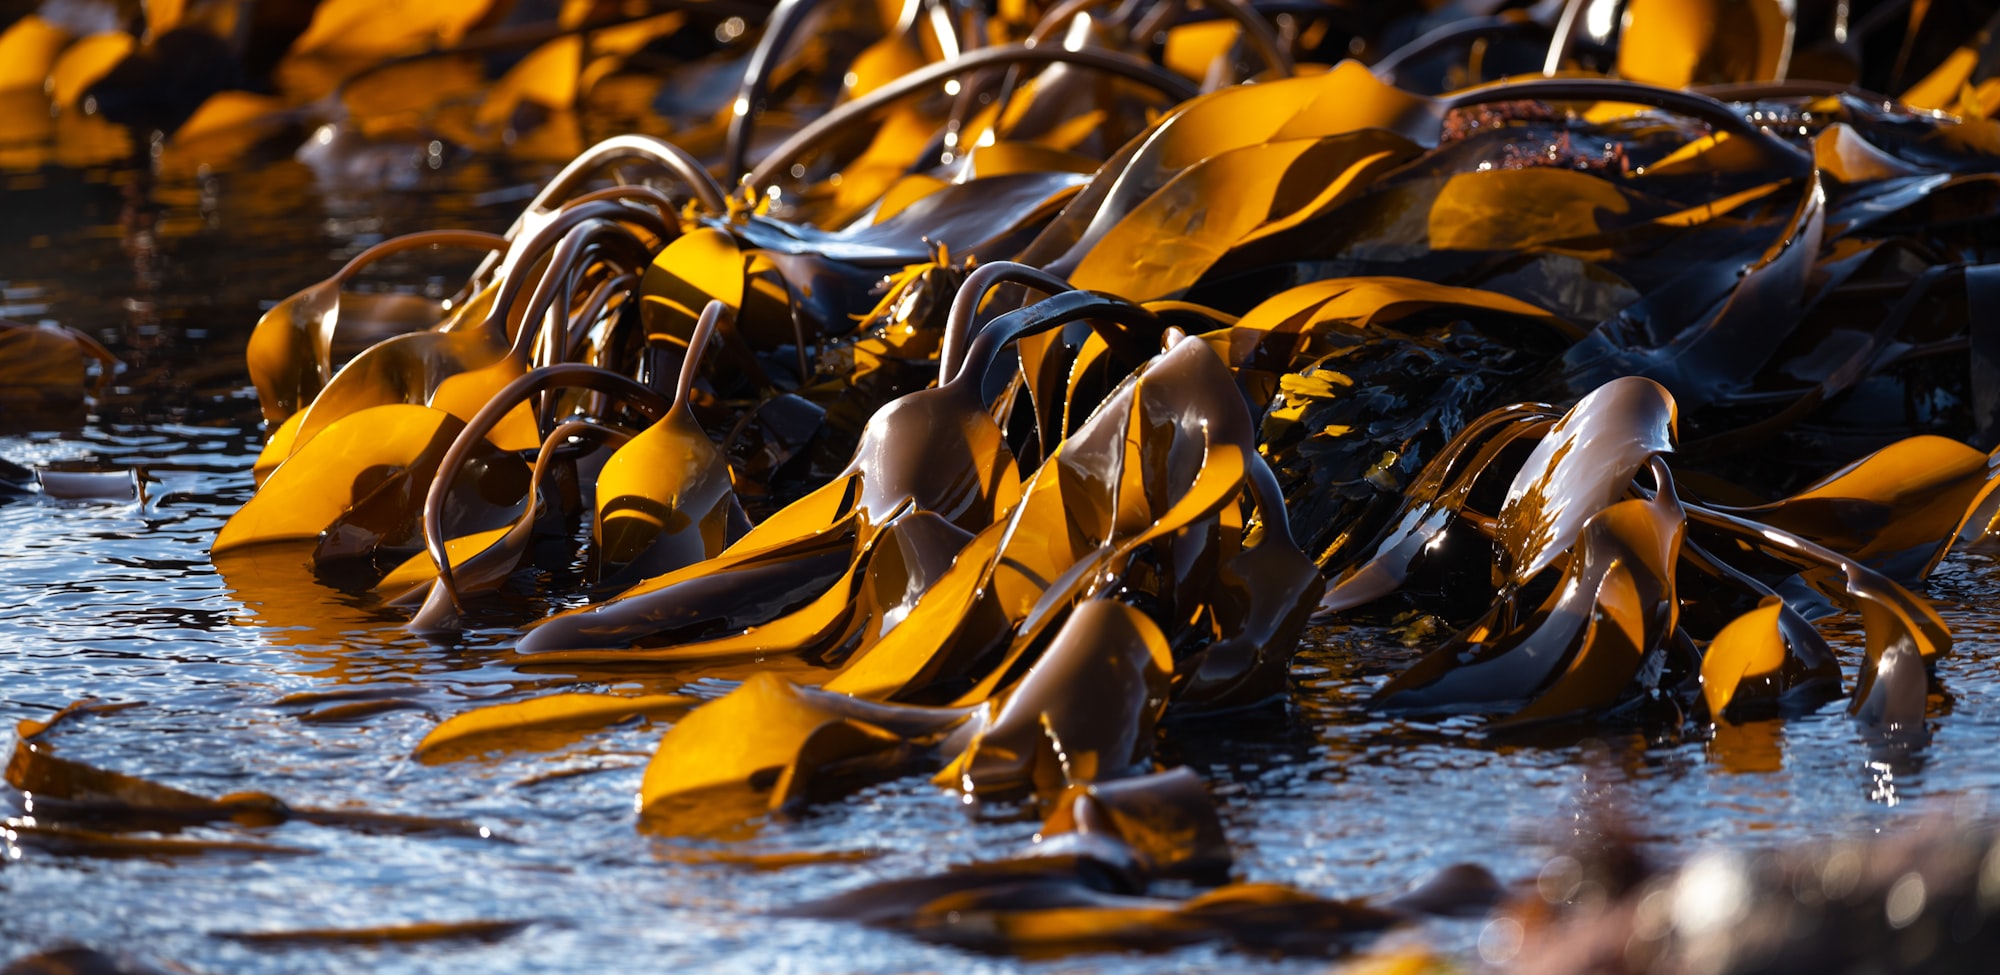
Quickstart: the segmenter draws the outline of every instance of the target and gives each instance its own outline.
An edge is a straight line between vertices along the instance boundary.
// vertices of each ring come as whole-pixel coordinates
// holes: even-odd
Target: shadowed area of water
[[[85,696],[139,706],[79,720],[55,738],[63,755],[209,796],[255,789],[297,806],[464,819],[473,831],[383,832],[305,822],[190,827],[175,836],[275,843],[293,852],[109,859],[10,847],[0,861],[0,962],[71,942],[210,972],[586,971],[693,967],[724,972],[1323,971],[1324,961],[1278,961],[1197,947],[1162,956],[1090,955],[1038,962],[970,955],[843,923],[772,918],[766,912],[807,899],[1020,847],[1034,824],[975,820],[921,775],[886,784],[730,844],[648,838],[634,828],[633,797],[662,725],[639,721],[546,750],[425,765],[409,755],[439,719],[552,681],[494,662],[513,633],[488,627],[447,648],[407,635],[399,613],[264,565],[218,573],[206,550],[225,517],[248,496],[261,426],[240,353],[258,312],[382,237],[430,227],[502,228],[545,171],[472,164],[425,176],[414,190],[356,195],[323,189],[306,167],[284,160],[242,172],[161,183],[134,169],[49,170],[0,182],[0,318],[61,323],[101,339],[127,363],[92,411],[0,420],[0,457],[17,464],[143,469],[144,501],[57,501],[35,494],[0,500],[0,723],[43,717]],[[1983,558],[1954,557],[1930,588],[1959,640],[1931,703],[1936,737],[1922,751],[1871,752],[1837,703],[1798,719],[1752,723],[1710,740],[1611,734],[1587,740],[1483,742],[1472,720],[1411,722],[1367,714],[1357,703],[1416,653],[1380,630],[1315,631],[1298,659],[1291,707],[1168,727],[1161,757],[1200,771],[1220,799],[1241,879],[1280,882],[1332,897],[1390,893],[1454,862],[1481,862],[1510,882],[1532,877],[1549,850],[1594,810],[1617,809],[1652,851],[1673,860],[1706,843],[1751,846],[1872,831],[1922,810],[1974,811],[2000,781],[2000,668],[1990,594],[2000,577]],[[526,922],[474,938],[374,947],[255,943],[232,933],[470,920]],[[388,287],[448,289],[466,267],[429,257],[391,265],[377,280]],[[1470,951],[1481,922],[1439,922],[1413,935],[1455,952]],[[823,854],[822,861],[774,869],[729,862],[753,854]],[[7,790],[8,815],[29,822],[34,798]],[[1859,633],[1839,632],[1850,673]],[[576,689],[634,691],[643,685],[604,683]]]

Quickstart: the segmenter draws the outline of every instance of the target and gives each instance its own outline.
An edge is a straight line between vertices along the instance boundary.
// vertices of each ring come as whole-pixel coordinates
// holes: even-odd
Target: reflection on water
[[[263,436],[240,353],[259,311],[387,235],[436,226],[501,229],[537,172],[468,162],[425,175],[422,194],[329,192],[307,166],[287,160],[241,172],[162,178],[115,166],[8,177],[0,196],[0,288],[8,317],[54,321],[104,341],[125,363],[93,411],[0,417],[0,459],[147,473],[144,499],[80,500],[0,494],[0,568],[12,597],[0,611],[0,721],[43,718],[80,697],[144,704],[62,729],[65,756],[207,796],[262,790],[297,807],[467,819],[487,834],[370,832],[296,817],[273,826],[192,825],[175,838],[302,847],[308,856],[72,857],[28,843],[0,863],[0,962],[69,940],[212,971],[617,970],[644,956],[651,967],[738,971],[1322,970],[1320,964],[1222,956],[1212,948],[1054,963],[971,957],[856,926],[763,916],[803,899],[1022,846],[1034,824],[972,821],[922,777],[887,783],[731,846],[650,838],[633,828],[632,798],[665,718],[637,718],[598,734],[561,736],[561,748],[507,751],[425,765],[411,751],[439,721],[481,702],[537,694],[555,681],[508,665],[504,619],[446,646],[409,636],[397,611],[313,581],[301,553],[278,547],[210,562],[207,543],[251,487],[250,465]],[[1221,797],[1241,876],[1341,896],[1387,893],[1457,861],[1479,861],[1509,880],[1534,877],[1550,845],[1594,809],[1611,803],[1662,853],[1866,831],[1918,810],[1975,803],[2000,783],[2000,755],[1988,747],[2000,722],[2000,627],[1984,600],[2000,573],[1980,558],[1960,558],[1944,567],[1932,588],[1961,642],[1940,665],[1928,746],[1868,746],[1835,703],[1802,717],[1745,722],[1702,736],[1605,732],[1600,738],[1483,742],[1472,719],[1414,721],[1366,715],[1357,704],[1416,654],[1383,631],[1316,631],[1296,667],[1298,694],[1288,709],[1169,726],[1162,758],[1194,767]],[[227,934],[483,921],[482,936],[370,947]],[[377,281],[420,292],[462,274],[462,255],[388,261]],[[720,687],[606,672],[577,689],[622,694],[715,694]],[[1481,922],[1439,922],[1424,936],[1469,954],[1480,941]],[[1858,634],[1841,634],[1851,671]],[[32,798],[7,795],[17,817]]]

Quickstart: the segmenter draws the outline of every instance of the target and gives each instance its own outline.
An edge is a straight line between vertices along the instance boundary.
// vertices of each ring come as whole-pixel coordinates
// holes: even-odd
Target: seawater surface
[[[241,352],[259,312],[384,236],[439,226],[500,230],[548,169],[474,161],[408,181],[410,189],[346,191],[290,159],[236,172],[166,180],[132,165],[0,176],[0,318],[61,323],[100,338],[127,363],[87,414],[0,420],[0,458],[28,467],[142,469],[143,501],[59,501],[32,492],[0,502],[0,723],[43,717],[82,697],[136,706],[79,720],[54,738],[65,756],[210,796],[255,789],[299,808],[348,809],[465,821],[467,829],[394,831],[305,823],[191,827],[178,837],[269,843],[289,852],[163,857],[66,856],[29,845],[0,854],[0,963],[70,943],[200,972],[335,972],[692,970],[755,973],[814,972],[1324,971],[1326,960],[1276,960],[1203,947],[1163,955],[1089,954],[1034,960],[969,954],[850,924],[773,917],[770,912],[815,897],[1019,848],[1034,823],[975,819],[920,775],[886,784],[728,843],[652,838],[634,828],[634,792],[664,723],[637,722],[538,751],[426,765],[411,749],[440,720],[485,700],[524,696],[550,680],[497,662],[513,631],[488,626],[447,647],[406,634],[400,613],[267,565],[214,566],[207,545],[248,494],[262,427]],[[1931,701],[1935,738],[1919,751],[1871,751],[1836,702],[1809,715],[1693,737],[1622,734],[1498,744],[1482,741],[1472,720],[1409,722],[1368,714],[1357,703],[1417,652],[1380,630],[1314,631],[1297,659],[1293,703],[1252,715],[1169,725],[1160,754],[1202,773],[1220,800],[1240,879],[1286,883],[1329,897],[1391,894],[1451,863],[1479,862],[1509,881],[1528,880],[1568,834],[1609,813],[1666,863],[1709,845],[1752,847],[1873,832],[1928,812],[1976,812],[2000,782],[2000,622],[1990,609],[2000,574],[1981,557],[1951,559],[1929,589],[1959,640]],[[402,945],[266,943],[233,934],[475,920],[522,922],[478,937]],[[450,290],[465,265],[427,256],[387,267],[380,286]],[[1398,934],[1470,960],[1481,922],[1456,920]],[[4,789],[8,816],[31,822],[33,797]],[[1851,675],[1859,633],[1837,633]]]

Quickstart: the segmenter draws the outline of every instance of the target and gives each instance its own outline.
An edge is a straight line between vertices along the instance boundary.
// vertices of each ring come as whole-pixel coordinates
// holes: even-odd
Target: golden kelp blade
[[[1805,621],[1775,596],[1765,598],[1758,607],[1728,623],[1705,649],[1701,669],[1702,693],[1713,721],[1726,721],[1730,706],[1740,698],[1769,702],[1808,684],[1830,682],[1837,688],[1840,680],[1837,665]]]
[[[1373,128],[1385,129],[1421,146],[1435,144],[1439,110],[1432,101],[1383,85],[1364,66],[1350,60],[1323,75],[1226,88],[1183,104],[1111,159],[1069,210],[1018,260],[1043,264],[1058,276],[1071,273],[1106,234],[1157,190],[1204,160],[1221,152],[1295,139],[1320,139]]]
[[[1069,278],[1075,286],[1120,294],[1137,301],[1179,296],[1226,253],[1264,233],[1283,229],[1307,215],[1331,209],[1369,185],[1374,177],[1420,154],[1416,145],[1391,133],[1373,129],[1321,139],[1296,139],[1231,150],[1201,161],[1176,176],[1097,240]],[[1316,180],[1304,191],[1283,192],[1290,172],[1324,170],[1338,174],[1322,188]]]
[[[601,694],[557,693],[522,701],[491,705],[453,716],[430,731],[415,748],[414,755],[426,761],[444,761],[493,747],[503,747],[539,732],[570,730],[593,730],[637,716],[654,716],[677,712],[696,705],[696,698],[673,694],[627,697]]]
[[[66,30],[35,14],[31,13],[14,22],[0,34],[0,91],[23,89],[42,89],[61,53],[73,39]]]
[[[297,539],[315,539],[366,499],[385,490],[400,492],[406,503],[400,507],[413,517],[420,512],[422,493],[464,423],[449,414],[421,406],[398,404],[372,407],[359,411],[307,444],[275,470],[258,492],[233,515],[218,535],[211,551],[220,553],[251,544]]]
[[[906,760],[907,740],[934,737],[966,719],[974,709],[920,708],[874,704],[842,695],[803,689],[769,673],[758,673],[729,695],[697,708],[668,732],[648,767],[641,789],[641,814],[650,826],[675,834],[712,833],[733,829],[750,819],[806,798],[815,777],[876,776],[895,771]]]
[[[711,300],[705,308],[687,348],[673,405],[666,414],[614,452],[597,476],[597,514],[592,526],[607,577],[627,568],[640,577],[654,576],[716,556],[727,544],[734,498],[728,466],[693,414],[691,401],[696,375],[719,318],[730,314],[721,300]]]
[[[1742,3],[1719,0],[1633,0],[1625,5],[1616,68],[1620,77],[1668,88],[1683,88],[1691,85],[1785,79],[1793,40],[1792,5],[1776,0],[1748,0]]]
[[[1796,533],[1900,579],[1919,580],[1935,565],[1976,495],[1992,476],[1988,456],[1964,444],[1941,437],[1925,436],[1898,441],[1845,467],[1786,499],[1755,507],[1735,508],[1731,512]]]

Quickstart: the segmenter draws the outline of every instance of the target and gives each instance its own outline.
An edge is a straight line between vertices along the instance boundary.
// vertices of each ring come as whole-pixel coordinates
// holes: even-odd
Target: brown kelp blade
[[[872,646],[861,648],[828,687],[867,697],[896,697],[942,679],[974,682],[968,700],[978,701],[998,688],[1045,630],[1050,636],[1072,604],[1090,594],[1091,587],[1123,571],[1127,560],[1142,546],[1170,547],[1196,566],[1219,544],[1217,512],[1241,495],[1250,434],[1248,415],[1222,363],[1201,339],[1182,337],[1116,389],[1028,482],[1014,511],[975,537],[955,565],[910,613],[925,625],[904,626]],[[1207,575],[1171,579],[1159,595],[1171,600],[1177,591],[1203,588]],[[1031,307],[1087,298],[1087,293],[1072,292]],[[1026,624],[1010,641],[1007,632]]]
[[[1088,600],[1075,609],[1040,658],[996,706],[995,713],[964,750],[936,779],[939,784],[958,787],[968,795],[1003,794],[1031,789],[1050,795],[1067,786],[1128,776],[1150,757],[1155,724],[1165,709],[1174,664],[1162,632],[1144,613],[1113,600]]]
[[[1686,522],[1663,463],[1651,462],[1659,486],[1653,498],[1622,501],[1599,510],[1586,521],[1560,581],[1544,606],[1511,626],[1502,600],[1491,614],[1429,654],[1378,691],[1374,701],[1386,707],[1433,710],[1466,709],[1504,712],[1520,723],[1593,713],[1629,695],[1644,658],[1659,651],[1674,629],[1678,608],[1673,575]]]
[[[1552,427],[1516,473],[1498,515],[1498,538],[1511,557],[1507,569],[1509,584],[1519,586],[1534,577],[1574,544],[1586,521],[1627,492],[1631,480],[1655,455],[1672,450],[1676,413],[1674,398],[1659,384],[1637,376],[1610,381],[1581,400]]]

